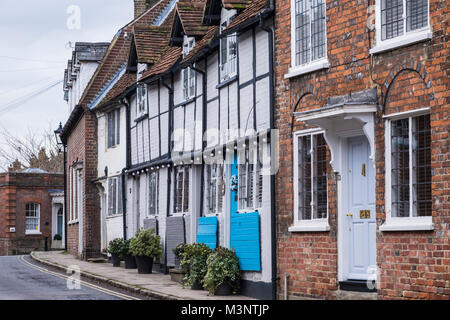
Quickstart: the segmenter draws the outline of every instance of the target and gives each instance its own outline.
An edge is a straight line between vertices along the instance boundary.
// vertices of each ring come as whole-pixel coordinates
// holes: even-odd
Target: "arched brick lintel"
[[[431,88],[432,83],[430,78],[427,73],[424,65],[419,61],[414,61],[412,59],[408,61],[404,60],[402,65],[397,65],[397,67],[390,72],[384,83],[382,91],[382,96],[383,104],[382,102],[383,109],[383,113],[384,113],[388,96],[393,83],[397,77],[401,74],[405,72],[413,72],[417,73],[424,83],[427,89]]]

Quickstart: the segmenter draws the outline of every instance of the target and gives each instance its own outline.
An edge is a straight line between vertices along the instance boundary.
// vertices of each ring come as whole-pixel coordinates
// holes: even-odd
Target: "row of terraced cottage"
[[[66,146],[66,239],[68,252],[86,260],[105,251],[110,240],[120,237],[131,238],[139,228],[155,228],[163,241],[162,273],[175,265],[172,249],[180,242],[194,243],[205,229],[214,246],[234,247],[241,263],[243,294],[257,298],[274,299],[310,297],[337,299],[343,291],[370,291],[382,299],[401,298],[446,299],[450,297],[449,189],[448,26],[448,2],[441,0],[373,0],[369,1],[275,0],[135,0],[135,19],[118,31],[110,43],[77,43],[65,72],[64,91],[70,114],[60,134]]]

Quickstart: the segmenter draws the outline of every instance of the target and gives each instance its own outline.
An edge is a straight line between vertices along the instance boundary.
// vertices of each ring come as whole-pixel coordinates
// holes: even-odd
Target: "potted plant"
[[[235,252],[223,247],[217,247],[214,251],[208,258],[206,263],[207,265],[207,271],[204,280],[204,286],[211,294],[218,295],[228,295],[235,293],[239,290],[240,273],[239,262]]]
[[[153,261],[154,258],[159,258],[162,252],[162,248],[160,236],[155,234],[155,229],[153,228],[148,230],[140,229],[136,234],[135,238],[132,238],[130,242],[130,251],[134,257],[135,256],[139,275],[140,274],[147,274],[152,273]]]
[[[120,262],[123,258],[124,248],[124,240],[121,238],[117,238],[109,242],[108,251],[111,255],[113,266],[114,267],[120,267]]]
[[[207,270],[206,266],[206,262],[209,255],[212,251],[208,246],[202,243],[194,243],[186,246],[181,263],[181,265],[187,272],[182,285],[190,285],[192,290],[202,290],[203,288],[202,284]]]
[[[135,257],[131,254],[129,248],[131,239],[127,239],[129,240],[124,240],[124,252],[123,257],[125,264],[125,269],[136,269],[137,267],[136,261]]]
[[[52,245],[51,245],[53,249],[58,249],[62,248],[62,236],[58,234],[55,234],[53,238]]]
[[[184,253],[187,245],[186,243],[180,243],[172,250],[175,256],[175,268],[180,269],[181,267],[181,261],[183,258]]]

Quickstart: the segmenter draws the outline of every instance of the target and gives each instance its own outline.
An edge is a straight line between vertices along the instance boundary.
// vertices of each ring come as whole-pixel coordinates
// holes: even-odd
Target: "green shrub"
[[[140,229],[136,234],[134,238],[130,239],[129,250],[132,255],[137,256],[141,256],[159,258],[162,253],[162,249],[161,240],[160,236],[155,234],[155,229],[153,228],[148,230]]]
[[[58,234],[55,234],[53,238],[53,240],[59,241],[62,240],[62,236]]]
[[[124,254],[126,253],[125,241],[121,238],[117,238],[109,242],[108,251],[110,254],[120,256],[118,257],[122,259]]]
[[[178,259],[182,259],[187,246],[189,246],[185,243],[180,243],[173,249],[172,250],[174,254]]]
[[[239,282],[241,277],[238,258],[235,252],[223,247],[217,247],[211,255],[207,259],[207,271],[204,280],[204,287],[212,294],[214,294],[216,289],[223,284],[229,284],[235,294],[239,289]]]
[[[194,243],[192,244],[186,245],[181,263],[182,268],[187,272],[182,285],[192,285],[196,282],[202,284],[207,270],[206,263],[208,257],[213,251],[206,245],[202,243]]]

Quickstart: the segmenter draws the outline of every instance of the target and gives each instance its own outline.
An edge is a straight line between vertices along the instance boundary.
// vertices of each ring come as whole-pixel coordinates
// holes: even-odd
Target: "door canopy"
[[[305,122],[309,126],[313,126],[321,128],[324,132],[324,137],[330,149],[331,155],[331,164],[335,172],[341,172],[341,146],[343,139],[354,136],[365,135],[368,140],[370,147],[370,158],[375,166],[374,156],[375,154],[374,129],[374,115],[377,110],[377,92],[375,87],[371,89],[346,95],[329,98],[326,105],[318,109],[293,113],[297,121]]]

